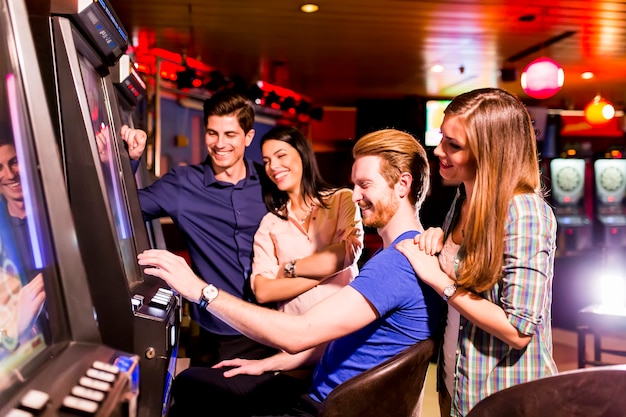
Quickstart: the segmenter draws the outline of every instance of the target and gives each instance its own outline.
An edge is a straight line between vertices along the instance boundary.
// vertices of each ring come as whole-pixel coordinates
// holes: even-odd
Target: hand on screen
[[[22,287],[19,300],[18,321],[18,330],[20,335],[22,335],[32,328],[35,323],[35,321],[41,312],[45,299],[45,294],[42,274],[40,273],[27,284]]]
[[[121,136],[123,140],[127,143],[128,147],[128,151],[130,158],[134,160],[138,160],[144,152],[147,140],[147,133],[140,129],[133,129],[126,125],[123,125],[120,131]]]
[[[95,135],[98,152],[99,158],[102,163],[108,163],[109,159],[110,149],[109,151],[110,144],[108,128],[106,126],[98,132]]]

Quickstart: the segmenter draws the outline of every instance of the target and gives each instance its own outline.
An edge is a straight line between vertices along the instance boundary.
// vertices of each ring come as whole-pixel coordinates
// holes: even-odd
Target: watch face
[[[456,291],[456,286],[452,285],[450,286],[449,286],[444,289],[444,295],[447,297],[449,297],[453,295]]]
[[[575,190],[579,185],[581,180],[581,177],[578,171],[574,168],[569,166],[565,166],[559,170],[556,176],[557,185],[564,191],[566,192]]]
[[[203,289],[203,296],[206,300],[211,301],[217,297],[218,295],[218,290],[215,286],[211,285],[209,285]]]
[[[622,186],[624,179],[623,173],[617,167],[609,166],[601,172],[600,177],[600,183],[604,189],[610,192],[619,190],[618,189]]]

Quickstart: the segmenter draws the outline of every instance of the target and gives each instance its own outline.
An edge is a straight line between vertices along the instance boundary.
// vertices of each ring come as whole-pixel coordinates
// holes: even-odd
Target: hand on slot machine
[[[128,147],[128,151],[130,158],[134,160],[138,160],[144,152],[147,140],[147,136],[146,132],[140,129],[133,129],[126,125],[123,125],[120,131],[120,134],[123,140],[127,143]]]

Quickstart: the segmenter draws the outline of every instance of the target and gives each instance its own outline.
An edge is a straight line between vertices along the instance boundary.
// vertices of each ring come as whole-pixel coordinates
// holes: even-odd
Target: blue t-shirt
[[[267,212],[262,196],[261,182],[265,179],[263,168],[247,160],[247,176],[236,184],[216,180],[209,157],[201,164],[174,168],[150,186],[138,191],[139,201],[145,220],[169,216],[180,231],[188,250],[193,270],[199,277],[238,298],[249,301],[253,299],[249,286],[254,236],[262,218]],[[204,328],[213,333],[221,335],[239,335],[240,333],[195,304],[191,304],[191,317]]]
[[[404,239],[413,239],[418,231],[408,231],[397,237],[390,246],[377,252],[363,267],[358,275],[350,285],[365,297],[378,312],[379,318],[365,327],[351,334],[330,342],[315,370],[310,395],[316,400],[321,402],[337,385],[379,364],[401,352],[408,347],[433,335],[437,328],[441,299],[432,288],[418,279],[407,258],[395,249],[395,245]]]

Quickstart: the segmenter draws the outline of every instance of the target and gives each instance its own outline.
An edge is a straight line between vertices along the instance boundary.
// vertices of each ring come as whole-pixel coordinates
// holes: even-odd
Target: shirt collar
[[[214,171],[212,166],[210,157],[208,155],[202,164],[204,171],[204,185],[208,187],[214,184],[224,184],[216,179]],[[259,173],[258,175],[256,164],[249,160],[244,157],[244,163],[246,166],[246,175],[243,180],[237,184],[245,184],[248,180],[253,181],[259,181]]]

